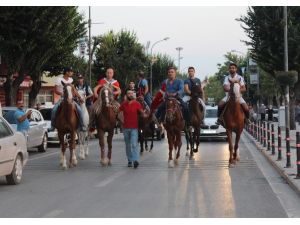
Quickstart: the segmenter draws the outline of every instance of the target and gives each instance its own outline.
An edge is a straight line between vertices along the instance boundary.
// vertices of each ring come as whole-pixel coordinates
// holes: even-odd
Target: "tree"
[[[283,7],[250,7],[245,16],[241,16],[238,21],[242,22],[242,26],[250,40],[244,42],[251,47],[250,52],[252,58],[255,59],[259,67],[272,77],[276,79],[275,71],[280,71],[284,70],[284,57],[283,14]],[[288,34],[289,70],[294,70],[298,71],[298,81],[294,86],[290,86],[290,125],[291,129],[295,129],[295,123],[294,108],[296,99],[300,99],[300,47],[300,25],[298,20],[300,15],[300,7],[288,7]]]
[[[43,71],[48,70],[52,72],[59,68],[62,69],[62,65],[72,59],[73,52],[76,48],[78,43],[78,39],[84,35],[86,31],[82,16],[77,11],[77,7],[0,7],[0,38],[1,44],[0,51],[8,67],[8,81],[5,85],[6,93],[6,101],[8,105],[14,103],[19,86],[23,80],[25,75],[30,75],[33,81],[33,85],[29,95],[30,99],[30,105],[32,106],[41,86],[41,76]],[[14,80],[10,79],[12,73],[18,73],[18,77]]]
[[[104,77],[105,72],[106,68],[111,67],[115,70],[115,78],[119,81],[121,86],[125,87],[127,83],[131,80],[136,80],[136,77],[139,71],[145,69],[146,60],[147,60],[143,50],[143,46],[139,43],[137,37],[135,33],[126,30],[122,30],[117,33],[111,31],[104,35],[99,37],[100,48],[97,48],[95,51],[96,60],[94,60],[94,66],[93,70],[94,74],[99,74],[99,79]]]

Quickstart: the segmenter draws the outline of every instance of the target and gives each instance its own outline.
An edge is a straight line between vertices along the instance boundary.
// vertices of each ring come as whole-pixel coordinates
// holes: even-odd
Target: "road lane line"
[[[38,159],[45,158],[49,156],[50,156],[60,153],[58,152],[52,152],[54,153],[49,153],[49,154],[36,157],[30,159],[27,161],[32,161]]]
[[[96,185],[94,186],[97,187],[103,187],[114,181],[114,180],[118,178],[127,172],[129,171],[127,170],[122,170],[124,171],[120,171],[109,177],[110,178],[105,179]]]
[[[64,212],[64,210],[55,210],[51,211],[43,216],[43,218],[53,218],[58,216]]]

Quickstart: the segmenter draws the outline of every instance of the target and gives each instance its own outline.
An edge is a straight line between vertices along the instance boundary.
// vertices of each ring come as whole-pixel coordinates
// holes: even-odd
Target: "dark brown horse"
[[[169,160],[168,158],[169,167],[174,167],[174,161],[176,166],[177,164],[178,166],[178,161],[180,154],[180,149],[182,145],[181,137],[181,133],[184,128],[185,124],[181,110],[178,102],[176,98],[167,98],[166,101],[166,113],[164,126],[165,126],[167,133],[169,148]],[[173,161],[173,148],[175,151],[175,158]]]
[[[77,129],[79,124],[79,120],[74,100],[73,101],[73,96],[75,96],[75,92],[77,92],[73,85],[69,84],[65,84],[62,82],[63,86],[64,86],[63,90],[64,96],[63,94],[63,99],[57,111],[57,115],[55,121],[55,127],[57,128],[59,140],[60,141],[61,149],[60,164],[63,169],[67,169],[66,157],[65,155],[66,147],[69,146],[70,153],[69,166],[70,168],[77,165],[76,151],[75,140]],[[68,141],[66,137],[69,133],[70,138]]]
[[[231,83],[229,94],[229,99],[224,109],[223,114],[224,127],[225,127],[228,139],[229,149],[230,153],[229,162],[229,167],[233,167],[237,160],[238,161],[239,161],[239,157],[238,146],[241,134],[243,130],[244,126],[244,120],[245,116],[241,105],[239,101],[241,97],[240,87],[239,83]],[[235,132],[236,135],[234,148],[233,143],[232,132]]]
[[[100,163],[104,166],[111,165],[112,145],[112,141],[114,133],[114,129],[116,124],[116,118],[119,105],[118,105],[114,99],[112,89],[106,85],[101,88],[99,95],[99,97],[94,104],[94,108],[96,124],[97,129],[100,148]],[[105,156],[105,147],[104,136],[106,131],[108,133],[107,140],[108,150]]]
[[[155,132],[155,119],[153,114],[151,113],[150,112],[149,107],[147,107],[143,97],[138,97],[137,100],[142,106],[145,111],[145,113],[146,117],[140,116],[139,115],[138,122],[138,139],[140,143],[140,149],[141,155],[144,151],[144,146],[146,151],[150,150],[151,151],[153,147],[153,143]],[[150,149],[148,149],[147,137],[151,136],[151,142]],[[144,145],[145,143],[145,147]]]
[[[199,102],[199,98],[201,98],[203,94],[201,87],[201,85],[192,84],[191,93],[191,98],[189,102],[190,122],[190,129],[188,129],[189,135],[188,133],[189,138],[190,150],[190,159],[192,159],[194,154],[194,152],[198,152],[198,148],[200,143],[200,132],[201,124],[203,123],[204,115],[203,111],[204,111],[202,104]]]

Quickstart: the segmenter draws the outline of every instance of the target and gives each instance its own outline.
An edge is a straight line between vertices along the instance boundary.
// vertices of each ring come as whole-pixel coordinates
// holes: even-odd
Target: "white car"
[[[37,147],[39,152],[44,152],[47,150],[48,144],[47,142],[48,138],[47,124],[44,120],[43,117],[39,111],[35,109],[29,108],[25,111],[32,110],[31,118],[29,119],[30,123],[30,126],[28,131],[27,144],[27,148],[32,148]],[[10,123],[15,130],[17,130],[16,118],[15,120],[14,115],[14,114],[17,108],[15,107],[3,107],[2,109],[3,113],[3,117]]]
[[[51,118],[52,108],[43,108],[39,110],[42,115],[44,119],[47,124],[48,136],[48,143],[59,143],[59,141],[57,129],[50,131],[51,129]]]
[[[24,135],[20,132],[16,132],[3,117],[0,116],[0,176],[6,176],[6,181],[7,179],[8,184],[20,184],[22,177],[23,168],[27,162],[28,158],[28,154],[26,145],[26,141]]]
[[[215,124],[218,118],[217,115],[218,106],[211,106],[207,105],[204,119],[204,123],[201,127],[200,135],[200,139],[222,139],[226,140],[227,138],[226,131],[224,127],[220,125],[217,125]]]

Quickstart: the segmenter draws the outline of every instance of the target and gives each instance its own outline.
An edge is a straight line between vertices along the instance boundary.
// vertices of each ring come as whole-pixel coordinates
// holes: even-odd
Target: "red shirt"
[[[121,111],[123,111],[124,117],[124,123],[123,127],[125,128],[138,129],[138,111],[143,109],[140,103],[135,100],[130,101],[130,105],[128,101],[124,101],[121,105],[119,109]]]
[[[109,81],[105,78],[102,79],[98,81],[98,85],[102,85],[103,86],[107,84],[110,84],[119,88],[120,88],[120,85],[118,81],[113,79],[110,81]],[[98,89],[98,94],[99,94],[102,87]],[[115,99],[117,99],[118,95],[117,96],[116,94]],[[115,89],[114,87],[113,90]]]

